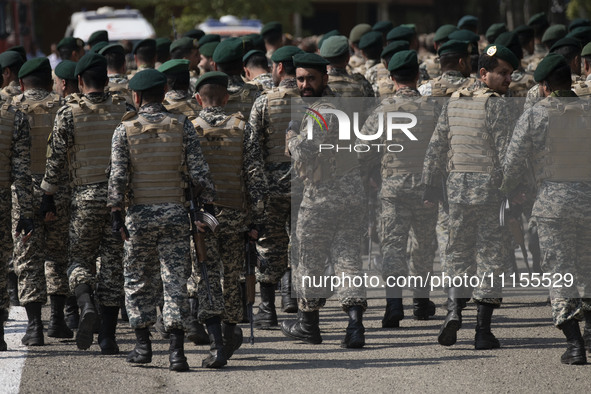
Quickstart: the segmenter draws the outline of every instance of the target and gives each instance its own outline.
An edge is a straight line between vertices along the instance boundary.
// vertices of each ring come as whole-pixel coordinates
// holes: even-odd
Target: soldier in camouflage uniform
[[[78,82],[75,76],[75,71],[76,63],[68,60],[64,60],[58,64],[54,71],[55,76],[54,81],[53,91],[57,93],[60,97],[65,98],[71,94],[75,93],[79,93]]]
[[[270,59],[275,50],[276,50],[283,46],[283,27],[281,23],[273,21],[265,24],[262,28],[260,33],[264,40],[266,51],[266,55],[268,59]]]
[[[303,197],[297,222],[298,252],[298,277],[308,276],[313,277],[323,276],[326,260],[332,260],[335,264],[335,275],[360,275],[362,264],[360,250],[362,233],[361,226],[351,226],[350,223],[362,223],[364,203],[360,171],[355,158],[337,167],[336,155],[332,154],[323,157],[319,155],[319,143],[336,143],[338,125],[335,115],[326,115],[327,129],[322,133],[317,129],[314,135],[320,138],[307,139],[305,121],[300,128],[300,135],[291,130],[287,134],[288,148],[298,167],[300,175],[305,177]],[[302,97],[318,98],[311,108],[316,111],[333,106],[321,98],[333,96],[328,86],[327,61],[316,54],[298,54],[293,57],[296,73],[296,80]],[[315,344],[322,343],[319,326],[319,311],[325,301],[315,288],[298,286],[298,305],[301,312],[297,320],[283,321],[281,327],[283,334],[291,338]],[[365,344],[365,329],[362,322],[362,315],[367,306],[364,288],[344,284],[339,290],[343,310],[349,314],[349,323],[341,346],[349,348],[362,348]]]
[[[59,109],[48,145],[47,162],[41,188],[45,191],[41,207],[42,214],[50,220],[56,213],[54,194],[59,193],[64,179],[70,178],[72,187],[69,224],[69,260],[68,271],[70,290],[76,294],[78,304],[81,309],[81,316],[76,338],[77,348],[88,349],[93,342],[93,327],[98,316],[92,296],[93,289],[102,315],[99,342],[102,354],[117,354],[119,350],[115,340],[115,333],[119,307],[123,294],[123,269],[122,265],[123,243],[111,235],[109,212],[106,208],[109,154],[112,133],[126,111],[133,108],[127,105],[122,97],[105,93],[104,88],[108,82],[106,58],[98,54],[88,53],[77,64],[75,73],[78,77],[81,94],[71,95],[65,105]],[[97,258],[100,258],[100,269],[97,271]]]
[[[176,59],[168,61],[157,69],[167,77],[168,90],[166,93],[163,103],[168,112],[185,115],[191,121],[196,118],[201,108],[193,96],[189,93],[190,85],[190,77],[189,70],[190,64],[189,60],[183,59]]]
[[[221,40],[220,36],[216,34],[206,34],[199,40],[200,60],[198,67],[199,67],[201,73],[203,73],[215,70],[215,64],[212,58],[215,49]]]
[[[21,94],[22,92],[19,85],[18,76],[19,71],[25,61],[18,52],[9,50],[0,54],[0,67],[2,74],[2,82],[0,95],[4,101],[11,97]]]
[[[57,45],[57,49],[62,60],[70,60],[76,62],[78,62],[85,53],[83,40],[73,37],[64,37]]]
[[[365,76],[366,80],[371,84],[375,94],[377,94],[377,66],[380,61],[380,56],[383,46],[383,40],[381,32],[371,31],[362,36],[359,43],[359,47],[365,59],[364,69],[360,68],[358,72]]]
[[[582,67],[581,72],[585,79],[584,81],[579,82],[575,83],[572,87],[574,91],[579,97],[584,96],[590,96],[591,94],[591,43],[586,44],[581,53],[582,61]]]
[[[514,70],[511,76],[512,81],[509,87],[508,97],[525,97],[528,91],[535,83],[532,73],[525,70],[522,64],[523,52],[518,36],[517,32],[506,32],[499,35],[495,41],[495,44],[504,46],[511,50],[516,57],[520,60],[520,64],[518,68]]]
[[[195,94],[195,88],[199,73],[199,68],[198,66],[201,58],[200,56],[198,40],[185,36],[173,42],[170,47],[170,60],[179,59],[184,59],[189,61],[190,87],[189,94]]]
[[[128,82],[124,48],[119,44],[109,44],[97,52],[107,59],[107,69],[109,80],[106,90],[112,94],[116,94],[124,97],[129,104],[132,105],[131,93],[128,87]]]
[[[501,274],[507,270],[509,249],[505,229],[499,225],[498,212],[501,196],[498,190],[502,176],[500,165],[513,125],[511,107],[500,95],[507,91],[510,81],[510,74],[519,64],[518,60],[508,48],[497,45],[487,47],[479,62],[481,78],[487,88],[473,92],[481,100],[452,99],[444,107],[428,147],[423,170],[423,181],[427,186],[424,198],[425,204],[429,206],[443,200],[440,177],[449,172],[447,179],[447,197],[449,204],[449,228],[455,230],[450,232],[446,252],[446,269],[449,276]],[[499,348],[499,343],[490,330],[492,311],[501,304],[501,288],[499,282],[485,278],[478,288],[474,289],[473,298],[478,306],[475,345],[476,349]],[[448,297],[448,313],[438,336],[438,342],[445,346],[453,345],[457,339],[457,332],[461,326],[461,312],[463,300],[468,294],[465,282],[462,287],[450,287]]]
[[[260,91],[267,90],[274,88],[272,76],[269,70],[268,61],[263,51],[253,49],[247,52],[242,59],[244,66],[245,79],[251,84],[256,85]]]
[[[348,67],[348,71],[359,74],[364,75],[365,71],[359,68],[364,65],[365,61],[362,55],[361,51],[358,46],[362,35],[370,31],[371,31],[371,25],[364,23],[356,25],[350,32],[349,39],[350,46],[352,49],[352,54],[349,61]]]
[[[138,42],[133,46],[132,53],[136,67],[136,70],[127,69],[129,79],[136,73],[144,69],[152,69],[155,67],[156,57],[156,41],[153,39],[145,39]]]
[[[383,50],[381,54],[381,62],[378,68],[377,74],[378,96],[383,98],[387,98],[393,96],[396,90],[394,82],[391,78],[387,67],[392,56],[396,53],[403,50],[409,50],[409,44],[407,41],[399,40],[390,42]]]
[[[566,29],[563,24],[564,34],[557,38],[548,36],[554,35],[554,31],[549,32],[549,30],[554,29],[558,26],[550,26],[546,13],[542,12],[534,15],[528,20],[527,26],[533,28],[534,32],[534,51],[531,58],[528,59],[528,71],[533,72],[543,57],[548,53],[548,48],[554,43],[548,44],[548,40],[557,40],[566,35]]]
[[[542,85],[545,98],[523,113],[516,126],[509,144],[504,162],[505,177],[502,189],[508,196],[516,196],[517,203],[522,197],[520,187],[521,178],[530,171],[527,159],[532,162],[539,188],[532,213],[537,223],[541,249],[544,257],[542,267],[545,273],[574,276],[572,286],[550,286],[553,323],[564,332],[567,342],[567,349],[561,357],[561,362],[567,364],[586,364],[585,348],[591,350],[591,297],[589,293],[591,286],[591,231],[588,221],[591,211],[591,174],[588,163],[588,153],[591,148],[588,135],[591,124],[587,103],[576,98],[576,94],[571,91],[570,67],[562,56],[551,53],[542,60],[535,71],[535,80]],[[585,316],[585,339],[580,335],[579,320]],[[577,286],[584,290],[580,295]]]

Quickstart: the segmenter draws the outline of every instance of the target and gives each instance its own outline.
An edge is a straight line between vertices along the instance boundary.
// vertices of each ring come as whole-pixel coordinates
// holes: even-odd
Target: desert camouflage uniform
[[[193,95],[196,93],[195,88],[197,84],[197,82],[199,78],[200,71],[198,70],[191,70],[189,71],[190,75],[190,85],[189,92],[192,96]]]
[[[256,86],[262,91],[268,90],[273,88],[274,84],[271,73],[264,73],[259,75],[252,80],[248,82],[246,82]]]
[[[0,92],[4,98],[5,99],[16,96],[22,94],[18,80],[16,81],[11,81],[7,86],[3,88]]]
[[[434,79],[442,75],[441,71],[441,67],[439,62],[439,58],[437,54],[431,54],[427,56],[421,64],[424,68],[431,79]]]
[[[577,82],[573,84],[573,90],[577,96],[581,97],[585,97],[591,95],[591,74],[589,74],[584,81]]]
[[[328,71],[329,81],[329,85],[334,93],[340,96],[345,97],[352,97],[351,92],[338,89],[338,84],[331,84],[331,77],[344,77],[350,79],[351,89],[359,92],[353,97],[374,97],[374,92],[371,84],[361,75],[356,73],[352,74],[347,72],[346,68],[341,68],[331,67]],[[332,89],[334,85],[336,88]]]
[[[533,77],[533,73],[525,71],[522,67],[521,69],[514,70],[511,76],[511,82],[509,87],[510,93],[508,92],[507,96],[514,97],[526,97],[529,91],[536,84]]]

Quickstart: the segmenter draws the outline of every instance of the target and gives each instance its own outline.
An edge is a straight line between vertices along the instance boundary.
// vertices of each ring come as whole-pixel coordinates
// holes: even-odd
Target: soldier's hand
[[[130,235],[126,227],[120,210],[115,210],[111,212],[112,228],[112,235],[117,239],[121,239],[126,242],[130,237]]]
[[[53,221],[57,219],[57,213],[53,195],[47,194],[43,194],[40,209],[41,213],[41,217],[42,217],[44,221]]]
[[[206,224],[198,220],[194,222],[199,232],[204,233],[206,232],[207,228],[208,228]]]
[[[21,241],[25,244],[31,237],[34,230],[34,223],[32,218],[23,218],[21,217],[18,222],[16,229],[15,237],[18,237],[22,235]]]
[[[443,193],[441,189],[433,186],[427,185],[423,194],[423,201],[425,206],[429,208],[435,207],[439,200],[443,200]]]

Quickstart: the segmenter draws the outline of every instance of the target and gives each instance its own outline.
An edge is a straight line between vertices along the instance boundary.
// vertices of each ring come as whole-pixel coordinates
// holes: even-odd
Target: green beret
[[[288,61],[293,61],[293,55],[304,53],[301,49],[295,46],[287,45],[274,51],[271,57],[271,60],[276,63]]]
[[[241,61],[243,54],[243,43],[242,39],[238,38],[228,38],[217,45],[213,54],[213,61],[217,63],[230,63],[238,61]]]
[[[90,47],[92,47],[96,44],[100,42],[109,42],[108,33],[106,30],[99,30],[94,32],[90,35],[90,36],[87,42]]]
[[[166,85],[167,79],[165,75],[161,72],[157,70],[153,69],[145,69],[138,72],[133,76],[129,82],[129,89],[137,92],[147,90],[155,87],[162,86]]]
[[[76,45],[76,49],[83,49],[85,45],[85,41],[79,38],[75,38]]]
[[[513,46],[520,46],[519,40],[517,34],[516,35],[514,31],[512,32],[506,32],[502,33],[498,36],[494,42],[496,44],[498,44],[509,48]]]
[[[92,46],[92,47],[90,50],[90,51],[95,53],[99,53],[100,50],[109,45],[109,42],[105,41],[101,41]]]
[[[550,53],[545,56],[539,64],[534,72],[534,80],[539,83],[544,80],[557,68],[561,66],[566,66],[568,65],[565,58],[561,55],[556,53]]]
[[[354,26],[353,28],[350,32],[349,39],[352,43],[358,43],[360,40],[362,35],[372,30],[371,25],[364,23]]]
[[[456,31],[449,34],[448,38],[451,40],[467,41],[476,44],[478,43],[480,39],[479,35],[471,31],[463,29],[459,30],[456,30]]]
[[[80,75],[85,71],[91,68],[99,67],[104,68],[106,73],[107,65],[107,61],[105,57],[101,55],[95,53],[89,52],[82,57],[78,62],[76,66],[75,73],[76,77]]]
[[[541,42],[544,43],[558,40],[566,36],[567,32],[565,25],[561,24],[556,24],[549,27],[548,28],[543,34]]]
[[[59,50],[62,48],[66,48],[72,51],[77,49],[78,45],[77,44],[76,38],[72,37],[66,37],[59,41],[57,45],[57,49]]]
[[[458,29],[455,25],[447,24],[441,26],[437,29],[433,38],[433,41],[437,43],[448,39],[449,34],[450,34]]]
[[[221,42],[221,36],[217,34],[207,34],[200,38],[198,42],[200,46],[201,46],[207,43],[213,42],[217,42],[217,43]]]
[[[495,23],[490,26],[487,30],[485,34],[486,40],[490,43],[494,42],[497,37],[502,33],[507,32],[507,29],[505,23]]]
[[[167,52],[167,54],[170,50],[170,47],[172,43],[172,42],[169,38],[165,37],[158,37],[160,38],[156,38],[156,47],[157,51]]]
[[[412,50],[404,50],[394,54],[391,58],[388,64],[388,70],[390,72],[402,69],[418,69],[418,60],[416,51]]]
[[[214,52],[216,48],[219,44],[219,42],[209,42],[200,46],[200,54],[201,54],[207,57],[212,57]]]
[[[242,57],[242,61],[245,65],[247,63],[248,59],[252,56],[256,54],[260,55],[265,56],[265,54],[263,51],[254,49],[249,51]]]
[[[115,44],[109,44],[97,51],[97,53],[104,56],[105,55],[109,53],[118,53],[125,54],[125,50],[122,45],[114,43]]]
[[[264,25],[261,30],[260,35],[264,36],[267,34],[274,33],[279,32],[277,33],[282,33],[282,25],[280,22],[274,21],[273,22],[269,22]]]
[[[20,69],[18,73],[18,78],[20,79],[25,77],[33,73],[46,73],[47,75],[51,75],[51,67],[49,61],[46,57],[39,57],[41,58],[36,58],[26,61]]]
[[[547,18],[545,12],[541,12],[536,14],[531,17],[530,18],[527,24],[527,25],[531,27],[536,26],[545,26],[549,25],[548,19]]]
[[[493,44],[486,47],[483,53],[491,57],[495,57],[499,59],[504,60],[512,66],[514,70],[519,68],[520,62],[519,60],[511,50],[506,47],[499,44]]]
[[[227,88],[228,82],[228,75],[222,72],[217,71],[208,72],[203,74],[197,81],[195,90],[198,92],[201,86],[208,84],[214,84],[222,86]]]
[[[141,47],[147,46],[148,47],[153,47],[155,51],[156,49],[156,43],[155,39],[145,39],[136,43],[133,48],[132,53],[133,54],[135,55],[138,49]]]
[[[190,61],[186,59],[174,59],[164,62],[158,69],[159,72],[165,73],[169,72],[174,73],[186,71],[189,72],[189,67]]]
[[[416,34],[416,24],[412,23],[405,23],[407,24],[403,24],[399,25],[402,26],[412,29],[415,34]]]
[[[56,76],[62,79],[67,80],[77,80],[77,77],[75,75],[76,62],[69,60],[62,60],[56,67],[54,70]]]
[[[18,52],[12,51],[6,51],[0,54],[0,67],[3,69],[7,67],[17,66],[19,68],[22,66],[25,60],[21,56]]]
[[[524,37],[528,39],[530,39],[534,38],[534,30],[532,27],[525,25],[520,25],[514,29],[514,33],[515,33],[520,37]]]
[[[333,36],[326,39],[320,49],[320,55],[325,58],[332,58],[340,56],[349,53],[349,43],[346,37],[341,35]]]
[[[591,56],[591,43],[587,43],[589,44],[586,44],[584,48],[583,48],[581,53],[581,57],[590,56]]]
[[[371,47],[378,46],[382,47],[383,38],[381,33],[377,31],[372,31],[365,33],[361,38],[358,45],[359,49],[365,49]]]
[[[478,18],[474,16],[470,15],[465,15],[459,20],[457,25],[458,29],[463,29],[467,27],[476,28],[478,24]]]
[[[566,46],[570,46],[576,48],[581,49],[581,45],[580,41],[574,38],[567,36],[563,38],[554,43],[550,49],[550,52],[554,52],[557,49]]]
[[[382,33],[386,33],[390,31],[393,27],[393,26],[392,22],[388,21],[382,21],[375,23],[372,28],[373,31],[377,31]]]
[[[182,38],[175,40],[170,46],[170,47],[169,51],[172,52],[178,49],[185,50],[189,50],[198,48],[198,40],[188,37],[182,37]]]
[[[13,46],[8,49],[8,51],[13,51],[19,53],[23,59],[24,62],[27,58],[27,56],[25,48],[23,46],[19,45],[20,46]]]
[[[205,35],[205,32],[199,29],[192,29],[185,33],[184,36],[199,40],[201,38]]]
[[[262,50],[260,51],[266,52],[266,48],[265,45],[264,40],[260,34],[253,33],[245,36],[243,37],[248,37],[252,43],[253,47],[253,49]]]
[[[323,34],[321,38],[318,42],[318,48],[322,48],[322,46],[325,40],[331,37],[340,35],[340,33],[338,30],[334,29],[330,31]]]
[[[394,28],[389,31],[386,38],[388,42],[391,41],[401,40],[410,41],[415,34],[414,30],[408,27],[400,25]]]
[[[591,21],[588,20],[590,19],[582,18],[576,18],[570,22],[568,26],[568,30],[569,32],[573,30],[578,27],[591,26]]]
[[[591,41],[591,26],[580,26],[582,27],[577,27],[571,31],[565,36],[567,37],[571,37],[576,39],[580,41],[581,45],[582,46]]]
[[[380,57],[384,59],[390,58],[391,56],[400,51],[409,49],[409,42],[407,41],[401,40],[397,40],[389,43],[382,51]]]
[[[442,44],[440,48],[439,46],[438,53],[439,56],[452,53],[455,54],[467,55],[471,54],[471,43],[466,41],[450,40]]]
[[[293,63],[296,68],[310,68],[317,69],[321,71],[326,71],[326,66],[330,63],[326,59],[314,53],[301,53],[293,56]],[[376,32],[376,33],[380,34],[382,33]]]

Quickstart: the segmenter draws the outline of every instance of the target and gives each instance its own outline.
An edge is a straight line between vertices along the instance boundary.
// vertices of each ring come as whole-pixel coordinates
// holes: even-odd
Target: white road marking
[[[0,392],[5,393],[18,393],[23,369],[27,353],[27,347],[22,345],[21,340],[25,332],[28,321],[24,307],[11,307],[9,320],[4,327],[4,337],[8,347],[8,351],[0,352]]]

